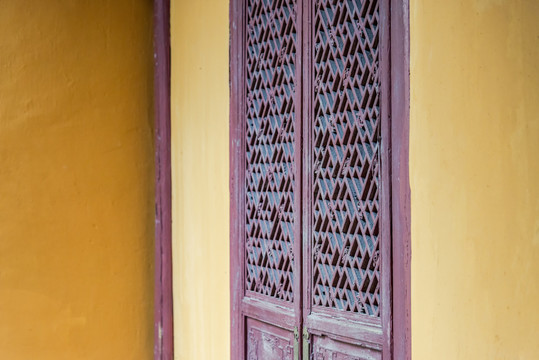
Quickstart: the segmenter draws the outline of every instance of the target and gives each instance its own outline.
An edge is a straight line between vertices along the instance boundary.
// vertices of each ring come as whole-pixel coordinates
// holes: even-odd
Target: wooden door
[[[301,318],[301,129],[301,48],[299,9],[297,0],[249,0],[231,2],[232,23],[231,28],[236,41],[232,42],[231,55],[232,79],[231,88],[231,168],[232,206],[231,213],[232,307],[233,359],[296,359],[299,352],[297,341]]]
[[[231,263],[232,359],[373,359],[390,358],[391,340],[391,242],[389,144],[389,71],[388,12],[386,0],[322,0],[310,1],[288,0],[245,0],[231,2]]]
[[[304,24],[304,37],[312,39],[305,44],[305,73],[303,87],[304,120],[303,209],[303,280],[304,309],[303,314],[305,359],[381,359],[385,347],[385,358],[389,359],[389,344],[391,300],[391,262],[389,162],[388,81],[389,77],[387,32],[384,27],[387,22],[386,2],[382,0],[353,0],[347,1],[318,0],[304,3],[305,14],[309,14],[309,21]]]

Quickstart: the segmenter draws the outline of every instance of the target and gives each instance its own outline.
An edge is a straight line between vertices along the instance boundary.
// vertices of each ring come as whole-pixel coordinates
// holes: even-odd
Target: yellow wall
[[[63,1],[3,0],[0,4],[0,359],[151,359],[153,348],[153,185],[151,1],[135,0]]]
[[[228,119],[228,0],[173,0],[171,10],[172,81],[172,155],[173,189],[173,239],[175,358],[188,360],[225,359],[229,356],[229,255]]]
[[[522,0],[460,0],[450,1],[410,0],[411,34],[411,82],[410,169],[412,197],[412,350],[414,359],[539,359],[539,310],[539,141],[539,2]],[[228,228],[228,1],[198,1],[174,0],[172,6],[172,85],[175,344],[177,359],[228,359],[229,335]]]
[[[531,0],[495,0],[453,1],[411,0],[411,119],[410,156],[412,228],[412,349],[414,359],[539,359],[539,354],[539,18],[539,2]]]

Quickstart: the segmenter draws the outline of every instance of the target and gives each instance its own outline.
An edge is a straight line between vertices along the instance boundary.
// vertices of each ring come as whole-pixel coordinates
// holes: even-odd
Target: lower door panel
[[[381,352],[365,347],[350,344],[332,339],[326,336],[315,336],[313,335],[311,340],[312,342],[312,353],[310,358],[314,360],[381,360],[382,356]]]
[[[246,318],[246,329],[247,335],[246,354],[245,358],[249,360],[294,360],[294,333],[288,330],[260,321],[250,318]]]

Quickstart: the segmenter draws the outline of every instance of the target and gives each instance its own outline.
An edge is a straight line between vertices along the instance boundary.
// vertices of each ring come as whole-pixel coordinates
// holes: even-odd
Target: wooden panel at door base
[[[350,344],[334,340],[325,336],[312,336],[311,344],[312,343],[310,358],[314,360],[379,360],[383,358],[381,352],[365,347]]]
[[[250,360],[294,360],[294,333],[279,327],[271,325],[267,323],[248,318],[247,317],[246,326],[247,337],[246,354],[245,359]]]

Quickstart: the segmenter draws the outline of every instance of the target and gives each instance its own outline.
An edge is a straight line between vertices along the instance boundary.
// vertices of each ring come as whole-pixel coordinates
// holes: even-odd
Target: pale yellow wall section
[[[539,125],[539,2],[522,0],[456,1],[411,0],[411,82],[410,161],[412,200],[412,345],[414,359],[539,359],[539,310]],[[229,357],[228,167],[228,1],[200,1],[174,0],[172,4],[172,122],[175,353],[177,359],[225,359]]]
[[[0,358],[14,360],[41,359],[150,359],[153,351],[153,223],[152,59],[152,7],[150,1],[130,0],[66,1],[4,0],[0,3]]]
[[[229,200],[228,178],[229,174],[228,137],[228,0],[173,0],[171,10],[172,82],[172,161],[173,183],[173,242],[175,358],[188,360],[225,359],[229,357]]]
[[[413,358],[418,360],[445,359],[539,359],[539,38],[539,2],[531,0],[449,1],[411,0],[411,121],[410,152],[412,224],[412,338]]]

